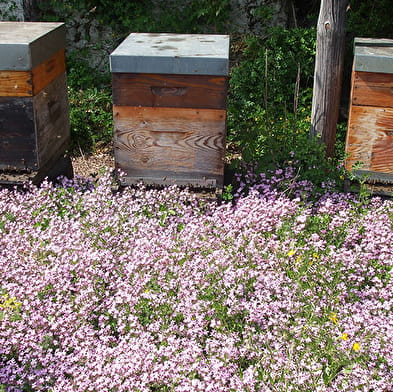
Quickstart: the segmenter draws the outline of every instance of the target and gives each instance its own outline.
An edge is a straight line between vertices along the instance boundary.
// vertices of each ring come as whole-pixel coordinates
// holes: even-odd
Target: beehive
[[[61,23],[9,22],[0,22],[0,171],[30,171],[39,172],[43,170],[50,170],[52,165],[64,154],[69,138],[69,119],[65,64],[65,26]]]
[[[350,112],[346,144],[346,152],[348,156],[346,160],[346,168],[377,182],[393,182],[393,40],[387,39],[376,39],[356,38],[352,79]]]
[[[140,181],[150,184],[171,184],[221,188],[223,184],[224,158],[226,127],[226,103],[229,50],[229,36],[219,35],[145,34],[139,33],[129,35],[110,56],[113,92],[114,138],[115,161],[117,167],[126,173],[125,184],[133,184]]]

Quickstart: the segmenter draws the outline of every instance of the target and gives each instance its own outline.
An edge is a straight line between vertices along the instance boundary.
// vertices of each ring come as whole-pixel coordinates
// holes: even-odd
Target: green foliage
[[[393,38],[393,18],[388,16],[391,12],[392,6],[391,0],[351,0],[350,9],[348,13],[348,31],[357,36],[375,38]]]
[[[74,51],[67,55],[67,81],[69,87],[76,90],[81,89],[88,89],[94,87],[110,91],[111,85],[110,72],[100,72],[91,66],[84,55]]]
[[[201,26],[206,26],[210,31],[217,32],[222,32],[227,31],[229,27],[228,23],[230,8],[230,0],[193,0],[186,9],[187,20],[186,25],[190,26],[193,31],[191,32],[196,32],[200,31]],[[179,21],[183,19],[181,13],[178,17]]]
[[[242,58],[238,65],[232,70],[228,120],[228,141],[240,150],[244,161],[257,163],[259,170],[270,170],[287,165],[296,166],[300,177],[320,184],[325,181],[328,172],[333,174],[336,163],[325,158],[324,146],[317,140],[313,140],[309,137],[315,50],[316,29],[291,29],[273,28],[263,37],[245,37]],[[339,140],[341,141],[342,130],[339,130]],[[340,153],[343,147],[341,142]],[[334,175],[339,176],[338,172]]]
[[[300,85],[301,89],[312,87],[312,81],[314,68],[315,42],[316,33],[315,29],[285,29],[279,27],[271,29],[264,37],[249,36],[244,39],[244,48],[240,65],[234,69],[231,75],[233,98],[240,99],[242,105],[246,100],[260,103],[265,109],[274,114],[283,108],[291,112],[293,108],[293,99],[298,70],[300,66]]]
[[[1,0],[0,1],[0,21],[15,21],[17,20],[17,16],[18,6],[16,2],[17,1]]]
[[[304,122],[307,117],[302,115],[311,108],[311,91],[314,62],[315,34],[314,29],[299,29],[287,30],[280,28],[274,28],[263,38],[252,36],[245,38],[245,45],[239,65],[232,70],[229,103],[229,140],[234,143],[241,144],[243,156],[247,161],[264,156],[269,151],[267,140],[279,142],[288,137],[288,128],[295,128],[294,120],[299,119]],[[298,71],[300,76],[299,93],[297,93],[296,86]],[[297,100],[297,108],[295,109],[295,96]]]
[[[99,146],[111,144],[113,134],[112,105],[112,100],[110,92],[104,89],[99,89],[95,87],[77,90],[69,86],[70,118],[72,143],[71,148],[75,153],[81,149],[86,152],[94,152]]]
[[[234,197],[233,195],[234,189],[233,185],[231,184],[229,184],[225,186],[224,187],[222,195],[222,200],[229,202],[233,201]]]
[[[75,52],[70,53],[67,57],[67,69],[68,91],[70,112],[71,134],[71,151],[74,153],[80,153],[80,149],[85,152],[92,152],[96,150],[98,146],[111,144],[113,134],[112,101],[110,83],[110,73],[100,72],[92,68],[82,54]]]
[[[77,13],[89,18],[95,18],[102,25],[110,26],[116,34],[127,35],[130,31],[137,32],[160,32],[187,33],[208,31],[213,32],[223,32],[228,30],[228,18],[230,10],[230,0],[194,0],[185,2],[169,1],[156,3],[150,0],[145,1],[139,0],[130,1],[120,0],[50,0],[48,1],[40,1],[38,4],[45,20],[52,21],[58,21],[62,20],[66,22]]]

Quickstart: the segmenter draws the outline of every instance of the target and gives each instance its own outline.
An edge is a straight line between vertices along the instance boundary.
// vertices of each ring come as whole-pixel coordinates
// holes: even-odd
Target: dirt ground
[[[78,175],[84,177],[89,177],[99,173],[101,169],[105,167],[113,168],[115,167],[113,154],[109,151],[101,152],[96,154],[90,155],[81,154],[80,156],[71,157],[74,175]]]

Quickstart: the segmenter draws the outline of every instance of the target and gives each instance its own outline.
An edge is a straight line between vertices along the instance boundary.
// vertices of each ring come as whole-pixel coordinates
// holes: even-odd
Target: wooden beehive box
[[[123,43],[110,55],[113,90],[114,138],[115,160],[117,168],[126,173],[124,184],[132,184],[142,181],[148,184],[173,184],[190,186],[219,188],[223,186],[224,158],[226,127],[226,103],[229,51],[229,36],[219,35],[139,34],[129,34]]]
[[[65,66],[65,26],[61,23],[9,22],[0,22],[0,171],[40,172],[51,169],[52,165],[64,154],[70,136],[68,103]]]
[[[347,157],[346,162],[346,168],[360,175],[365,175],[371,181],[392,183],[393,179],[393,40],[385,39],[376,39],[356,38],[352,80],[351,101],[346,146]]]

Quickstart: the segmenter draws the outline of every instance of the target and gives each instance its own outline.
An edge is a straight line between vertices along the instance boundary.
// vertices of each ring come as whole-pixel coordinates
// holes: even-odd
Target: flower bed
[[[348,196],[327,194],[312,206],[275,191],[267,179],[247,196],[240,195],[235,205],[203,205],[187,192],[171,188],[161,191],[138,189],[113,194],[109,176],[102,176],[94,188],[82,183],[71,183],[65,188],[46,183],[23,193],[3,190],[0,194],[0,391],[97,391],[188,391],[352,391],[383,392],[393,390],[393,284],[391,279],[393,260],[393,203],[375,199],[365,207]]]

